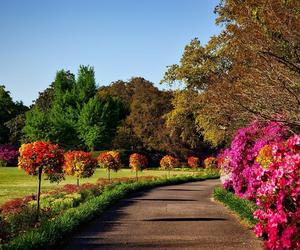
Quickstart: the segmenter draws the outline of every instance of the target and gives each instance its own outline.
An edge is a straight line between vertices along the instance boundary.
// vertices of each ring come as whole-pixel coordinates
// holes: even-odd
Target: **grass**
[[[10,199],[17,198],[33,194],[35,194],[37,189],[37,177],[33,176],[29,176],[25,171],[16,167],[0,167],[0,204],[2,204]],[[50,183],[49,181],[45,180],[42,181],[42,192],[49,191],[66,184],[76,184],[76,178],[68,176],[66,176],[66,180],[63,181],[58,184],[56,183]],[[92,177],[80,180],[80,184],[88,182],[91,183],[95,183],[98,178],[106,178],[107,174],[105,169],[97,169],[95,173]],[[121,177],[133,177],[136,175],[129,169],[122,169],[116,173],[112,171],[111,176],[112,178]],[[139,176],[166,176],[168,172],[159,170],[145,170],[139,173]],[[171,171],[171,175],[192,174],[192,171]]]
[[[202,176],[194,176],[188,175],[184,176],[172,177],[170,179],[162,178],[151,181],[141,181],[133,183],[122,183],[107,189],[100,195],[86,202],[75,208],[71,208],[69,209],[61,215],[51,220],[48,220],[39,227],[28,231],[21,234],[6,244],[4,245],[0,245],[0,249],[10,249],[19,250],[31,249],[29,250],[38,249],[56,249],[63,246],[62,245],[65,239],[68,239],[71,234],[80,226],[86,223],[105,211],[113,204],[119,200],[126,197],[132,193],[139,190],[148,189],[157,186],[176,184],[190,181],[203,180],[209,178],[216,178],[218,174],[202,174]]]
[[[253,217],[253,213],[257,208],[256,204],[254,202],[237,197],[236,195],[231,192],[220,187],[216,187],[214,190],[214,196],[215,200],[219,201],[236,214],[237,214],[243,223],[244,224],[250,228],[254,227],[257,222]]]

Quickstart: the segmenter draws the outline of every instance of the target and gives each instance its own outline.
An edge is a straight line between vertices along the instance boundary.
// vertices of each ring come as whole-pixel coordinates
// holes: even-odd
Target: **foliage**
[[[64,154],[64,171],[69,175],[75,176],[78,178],[86,178],[91,176],[94,174],[97,163],[96,159],[93,158],[91,153],[89,152],[77,151],[70,151]]]
[[[174,168],[179,166],[179,162],[178,159],[172,156],[168,155],[164,156],[160,161],[160,168],[165,170],[169,170],[169,171]]]
[[[19,150],[20,154],[18,165],[20,169],[21,168],[25,170],[28,174],[33,175],[38,175],[39,169],[42,169],[42,172],[46,174],[51,181],[59,181],[63,176],[63,150],[58,147],[58,145],[47,142],[41,141],[31,143],[27,144],[23,144]]]
[[[271,144],[271,151],[267,148],[262,148],[259,154],[258,161],[263,163],[257,177],[261,184],[257,191],[256,202],[259,208],[254,214],[259,221],[255,228],[256,236],[261,236],[266,240],[265,245],[267,249],[298,249],[300,246],[300,231],[299,227],[300,215],[300,199],[299,195],[300,189],[300,135],[295,135],[286,142],[274,143]],[[270,153],[271,152],[272,159],[270,160]],[[265,159],[262,158],[265,154]]]
[[[116,131],[116,128],[127,113],[127,110],[119,99],[110,97],[102,98],[96,96],[96,83],[93,68],[88,66],[80,66],[77,79],[71,72],[62,70],[57,72],[55,80],[51,86],[42,93],[41,93],[34,106],[26,114],[26,121],[23,131],[26,136],[28,141],[45,140],[50,140],[66,148],[84,148],[92,150],[96,148],[104,148],[109,146]]]
[[[217,158],[211,156],[211,157],[206,158],[204,161],[204,167],[207,168],[217,168],[218,164],[217,166]]]
[[[200,159],[197,157],[193,156],[189,156],[187,159],[188,166],[193,169],[196,169],[200,167]]]
[[[18,162],[18,159],[19,153],[18,149],[11,145],[5,144],[4,145],[0,145],[0,160],[5,162],[7,165],[12,166],[16,166]]]
[[[109,151],[100,153],[97,158],[98,164],[101,166],[99,167],[105,168],[109,170],[118,171],[122,166],[121,160],[120,153],[116,151]]]
[[[239,217],[247,223],[250,227],[254,227],[258,220],[254,219],[253,214],[257,208],[256,204],[254,202],[240,198],[229,191],[220,187],[216,187],[214,190],[213,197],[217,200],[221,202],[227,207],[231,210],[237,213]]]
[[[297,28],[300,24],[299,13],[299,1],[288,1],[276,0],[272,1],[256,0],[241,1],[235,0],[224,0],[216,7],[217,23],[222,25],[223,31],[217,36],[212,37],[206,46],[201,46],[199,39],[193,39],[185,48],[179,64],[171,65],[165,74],[163,82],[170,83],[183,82],[187,90],[199,93],[189,100],[192,104],[189,110],[195,117],[194,127],[201,132],[205,140],[216,146],[229,143],[236,130],[247,125],[255,116],[265,120],[281,122],[288,126],[297,134],[300,130],[299,118],[300,90],[299,81],[300,77],[299,60],[299,37]],[[184,105],[179,105],[174,107],[173,113],[180,112]],[[184,98],[185,92],[179,93]]]
[[[106,148],[111,146],[111,140],[115,135],[117,126],[119,125],[121,120],[125,118],[128,112],[123,103],[116,97],[106,96],[108,97],[97,98],[95,97],[90,99],[83,107],[80,113],[78,121],[78,130],[81,138],[84,142],[87,147],[92,151],[96,148]]]
[[[137,171],[141,171],[146,168],[148,164],[148,160],[147,159],[144,155],[136,153],[134,153],[130,155],[129,162],[129,166],[133,169],[131,170]]]
[[[18,139],[20,138],[17,138],[17,142],[14,140],[10,140],[11,136],[10,132],[9,125],[7,127],[7,122],[8,122],[13,119],[17,116],[23,113],[27,110],[27,109],[26,105],[25,107],[22,102],[14,102],[10,96],[10,92],[5,90],[5,86],[4,85],[0,85],[0,136],[0,144],[4,144],[9,142],[19,144]]]
[[[248,126],[237,131],[229,148],[218,156],[223,159],[221,166],[221,170],[228,178],[222,180],[225,182],[225,186],[232,186],[236,194],[242,197],[250,199],[255,198],[257,189],[261,183],[257,180],[257,176],[260,170],[260,166],[255,160],[261,148],[270,143],[283,141],[288,133],[288,128],[285,126],[277,122],[262,122],[255,120]]]
[[[130,109],[130,113],[118,128],[113,144],[115,148],[120,148],[133,151],[134,152],[138,151],[144,153],[149,152],[148,157],[150,163],[153,152],[163,154],[167,153],[175,155],[184,159],[188,155],[193,153],[198,150],[203,150],[196,144],[200,141],[194,134],[189,132],[190,128],[188,122],[184,127],[185,132],[180,129],[180,124],[173,128],[171,122],[169,126],[164,125],[168,119],[167,115],[172,109],[173,92],[169,91],[162,91],[152,85],[154,84],[140,77],[136,77],[127,82],[118,81],[107,87],[101,87],[98,92],[99,96],[104,97],[109,95],[120,98],[125,105]]]

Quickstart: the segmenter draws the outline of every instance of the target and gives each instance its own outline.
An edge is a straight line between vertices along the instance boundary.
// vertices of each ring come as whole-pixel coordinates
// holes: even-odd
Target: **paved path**
[[[206,181],[189,183],[156,188],[144,193],[139,193],[135,196],[122,201],[116,206],[101,217],[81,229],[81,231],[74,235],[66,249],[157,249],[248,249],[250,250],[261,249],[261,242],[255,238],[254,234],[238,223],[236,219],[222,206],[214,202],[210,199],[214,186],[219,185],[219,180],[208,180]]]

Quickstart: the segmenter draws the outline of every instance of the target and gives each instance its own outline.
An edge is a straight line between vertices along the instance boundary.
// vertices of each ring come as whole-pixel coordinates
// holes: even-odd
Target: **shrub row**
[[[122,183],[106,187],[102,194],[89,200],[75,208],[70,208],[58,217],[47,221],[38,228],[30,230],[16,237],[9,242],[0,246],[0,250],[9,249],[19,250],[32,249],[52,249],[62,244],[64,239],[81,225],[88,222],[96,216],[100,214],[111,205],[123,198],[136,191],[146,189],[163,185],[176,184],[191,181],[196,181],[211,178],[218,178],[218,174],[215,172],[209,172],[211,173],[206,173],[201,176],[185,176],[173,177],[168,179],[162,178],[155,180],[145,180],[132,183]]]

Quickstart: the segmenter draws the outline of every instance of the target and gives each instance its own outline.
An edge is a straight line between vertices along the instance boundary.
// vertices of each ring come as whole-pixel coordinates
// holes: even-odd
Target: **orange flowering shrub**
[[[78,178],[85,178],[89,177],[93,175],[97,166],[97,160],[95,160],[90,152],[76,151],[70,151],[64,154],[64,170],[68,175],[75,176]]]
[[[200,159],[197,157],[191,156],[190,155],[187,159],[188,166],[193,169],[196,169],[200,167]]]
[[[109,151],[100,153],[97,159],[98,163],[100,167],[105,168],[109,170],[117,171],[122,167],[120,153],[116,151]]]
[[[164,156],[160,161],[160,168],[166,170],[170,170],[174,168],[179,166],[179,163],[178,159],[172,156],[168,155]]]
[[[207,168],[216,168],[218,167],[218,163],[217,158],[213,157],[209,157],[205,159],[204,162],[204,167]]]
[[[137,171],[141,171],[146,168],[148,164],[148,160],[147,159],[144,155],[136,153],[134,153],[130,155],[129,162],[129,166],[133,169],[131,170]]]
[[[42,141],[38,141],[32,143],[24,144],[19,148],[20,155],[18,161],[18,167],[24,169],[28,174],[33,175],[38,175],[39,171],[46,174],[51,181],[59,181],[63,176],[63,151],[58,145],[47,142]]]

